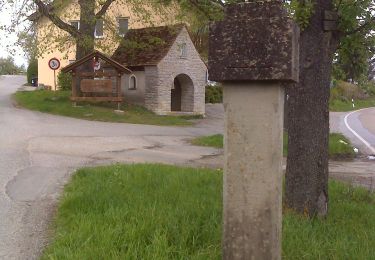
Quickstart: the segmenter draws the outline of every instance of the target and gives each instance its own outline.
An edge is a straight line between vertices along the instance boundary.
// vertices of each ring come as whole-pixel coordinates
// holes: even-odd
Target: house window
[[[179,45],[180,53],[180,58],[186,58],[187,56],[187,44],[185,43],[183,43]]]
[[[96,21],[95,32],[95,38],[103,38],[104,36],[104,32],[103,27],[104,29],[104,24],[103,19],[99,19]]]
[[[75,28],[78,30],[80,29],[80,21],[76,20],[72,21],[70,21],[70,24]]]
[[[118,31],[120,36],[124,36],[127,33],[129,25],[129,19],[127,18],[118,18]]]
[[[130,75],[129,82],[129,89],[134,90],[138,89],[137,88],[137,80],[135,76],[136,75],[132,75],[131,77]]]

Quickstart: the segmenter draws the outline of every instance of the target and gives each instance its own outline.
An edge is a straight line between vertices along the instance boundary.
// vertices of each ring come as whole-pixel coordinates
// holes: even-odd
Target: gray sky
[[[2,33],[0,37],[0,57],[4,58],[8,56],[12,56],[14,59],[17,65],[20,65],[25,64],[25,66],[27,62],[23,52],[21,49],[18,49],[16,53],[14,55],[9,53],[6,48],[6,44],[7,46],[9,44],[13,46],[17,39],[16,34],[4,34]],[[10,10],[3,8],[0,12],[0,25],[8,25],[10,22],[12,14]]]

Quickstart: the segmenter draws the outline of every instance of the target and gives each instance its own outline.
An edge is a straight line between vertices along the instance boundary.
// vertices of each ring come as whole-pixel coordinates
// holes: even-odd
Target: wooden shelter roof
[[[117,71],[125,73],[130,74],[133,72],[127,68],[111,58],[102,53],[98,51],[95,51],[78,60],[63,68],[61,71],[65,73],[73,70],[96,57],[101,59],[105,61],[106,67],[111,66],[109,67],[114,67]]]

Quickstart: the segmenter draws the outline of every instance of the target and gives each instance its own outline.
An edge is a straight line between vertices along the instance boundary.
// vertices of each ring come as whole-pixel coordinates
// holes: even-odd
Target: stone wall
[[[159,106],[158,101],[159,103],[158,92],[159,94],[158,87],[159,83],[158,74],[158,70],[156,66],[145,66],[145,92],[144,96],[145,100],[145,107],[150,110],[155,112],[156,113],[160,113]]]
[[[124,96],[126,102],[130,103],[144,106],[145,104],[145,71],[133,71],[133,73],[131,74],[126,74],[122,76],[121,83],[122,92]],[[130,85],[130,78],[133,74],[136,78],[137,85],[136,89],[129,89]]]

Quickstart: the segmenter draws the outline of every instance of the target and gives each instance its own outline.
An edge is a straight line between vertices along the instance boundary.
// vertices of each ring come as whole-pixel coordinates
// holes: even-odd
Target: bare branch
[[[34,0],[35,4],[38,6],[38,10],[41,14],[49,19],[54,24],[59,28],[67,32],[75,38],[77,38],[80,36],[80,32],[73,26],[67,23],[62,20],[52,11],[50,7],[49,7],[40,0]]]
[[[103,5],[100,11],[95,15],[96,19],[100,19],[106,12],[110,6],[115,0],[107,0]]]
[[[205,8],[203,8],[202,3],[201,4],[199,0],[189,0],[189,3],[202,13],[211,20],[214,20],[215,17],[213,17],[211,12]],[[221,1],[209,0],[208,3],[209,4],[216,8],[220,9],[218,10],[223,10],[224,8],[225,2]]]

